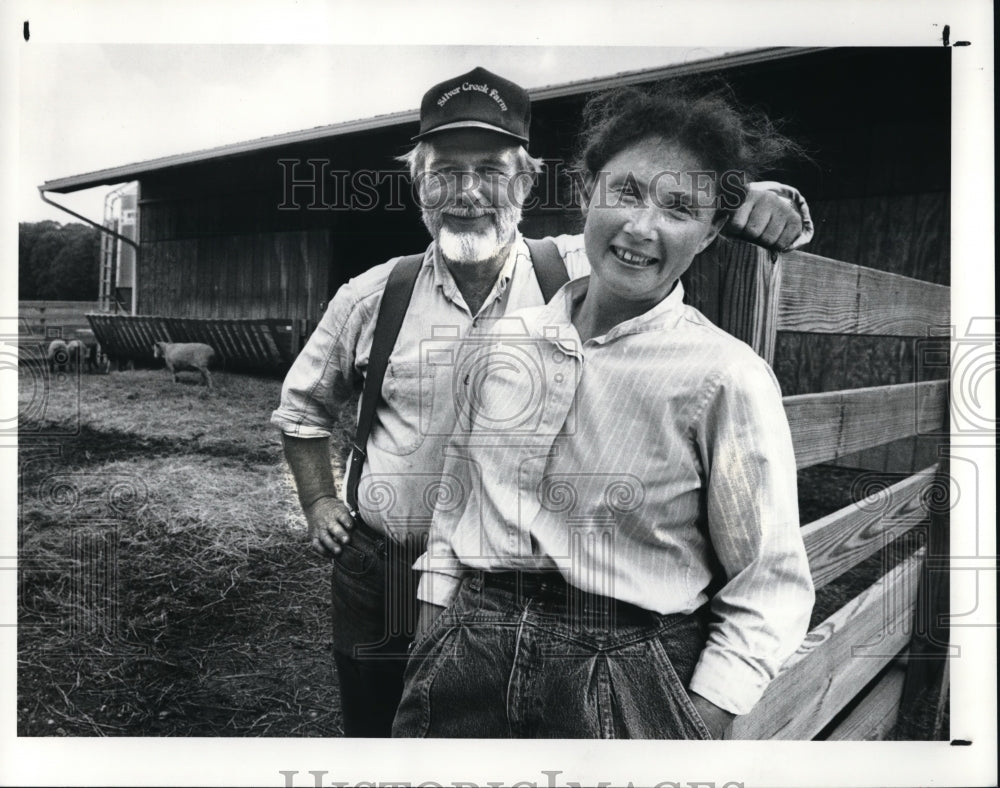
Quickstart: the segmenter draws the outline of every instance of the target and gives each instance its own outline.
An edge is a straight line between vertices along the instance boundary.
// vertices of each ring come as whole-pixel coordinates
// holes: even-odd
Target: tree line
[[[61,224],[55,221],[19,222],[19,300],[95,301],[99,296],[100,232],[95,228],[79,223]]]

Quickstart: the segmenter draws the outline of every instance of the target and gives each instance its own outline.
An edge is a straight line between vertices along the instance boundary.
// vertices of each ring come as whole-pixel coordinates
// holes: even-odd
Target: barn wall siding
[[[336,289],[353,276],[392,257],[421,251],[429,241],[408,191],[392,193],[382,184],[375,209],[346,210],[342,202],[351,195],[344,183],[325,182],[324,200],[342,203],[336,209],[310,205],[310,188],[296,190],[289,210],[284,159],[298,160],[297,179],[308,175],[308,159],[327,161],[330,171],[398,172],[401,165],[393,158],[409,149],[413,127],[405,125],[180,167],[143,178],[140,214],[143,257],[139,281],[139,313],[205,318],[286,318],[305,321],[307,333]],[[944,285],[949,284],[950,64],[947,50],[843,48],[740,68],[723,73],[740,99],[786,121],[785,131],[805,144],[810,157],[772,175],[799,187],[809,200],[818,231],[807,252]],[[919,369],[920,340],[778,332],[775,366],[784,394],[804,394],[858,386],[923,381],[945,373]],[[534,104],[530,151],[546,159],[550,173],[574,160],[575,133],[586,96],[570,95]],[[560,205],[527,210],[521,229],[530,237],[580,231],[579,211],[565,202],[567,181],[541,181],[535,195],[558,194]],[[708,304],[721,277],[702,261],[693,272]]]
[[[224,235],[143,243],[139,295],[139,313],[204,318],[302,318],[317,321],[327,298],[327,275],[333,251],[329,229],[294,232],[262,232],[229,236]]]

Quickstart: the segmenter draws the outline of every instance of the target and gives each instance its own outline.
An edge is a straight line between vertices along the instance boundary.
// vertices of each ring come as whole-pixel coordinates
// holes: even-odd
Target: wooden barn
[[[806,146],[811,156],[772,176],[798,187],[807,198],[816,226],[815,239],[805,250],[777,257],[732,241],[713,245],[687,274],[689,298],[718,324],[749,342],[773,365],[782,388],[799,464],[804,533],[816,588],[830,585],[915,527],[924,534],[924,547],[887,567],[868,588],[819,621],[753,713],[738,720],[733,734],[742,738],[882,738],[896,722],[900,707],[930,709],[934,730],[940,729],[947,683],[940,659],[948,650],[933,613],[947,608],[947,581],[940,569],[947,558],[947,484],[936,467],[947,411],[950,219],[951,50],[938,48],[771,49],[534,90],[530,152],[550,160],[521,228],[527,236],[541,237],[580,228],[559,171],[571,159],[580,110],[589,93],[614,85],[651,83],[692,74],[720,74],[742,100],[786,121],[785,131]],[[39,188],[48,195],[137,180],[139,233],[134,315],[93,315],[90,321],[111,354],[142,358],[154,339],[209,341],[233,365],[283,370],[290,363],[341,283],[378,262],[424,249],[428,239],[395,157],[407,151],[417,127],[416,109],[49,181]],[[820,478],[851,468],[850,499],[820,500]]]
[[[311,129],[49,181],[39,188],[49,196],[107,184],[138,181],[139,253],[133,314],[172,319],[175,334],[185,325],[176,319],[255,321],[268,330],[232,337],[232,347],[223,349],[234,363],[283,366],[313,327],[338,286],[357,273],[390,257],[423,249],[428,239],[394,157],[407,150],[416,128],[416,110]],[[522,228],[527,236],[563,232],[576,226],[560,164],[570,161],[580,108],[588,93],[615,84],[652,82],[685,74],[719,72],[733,85],[739,97],[788,120],[788,131],[806,144],[815,159],[776,175],[801,188],[813,209],[818,231],[808,251],[945,285],[948,278],[949,96],[950,81],[947,50],[903,49],[769,50],[534,90],[531,152],[553,162],[536,192],[539,204],[528,212]],[[126,355],[147,353],[146,342],[132,346],[123,333],[118,351]],[[247,342],[256,333],[277,342]]]

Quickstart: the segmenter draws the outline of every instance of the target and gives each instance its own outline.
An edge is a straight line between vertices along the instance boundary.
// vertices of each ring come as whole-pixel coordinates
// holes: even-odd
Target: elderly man
[[[411,566],[424,549],[432,512],[458,493],[443,476],[444,449],[456,423],[453,350],[482,323],[547,300],[555,283],[590,273],[581,235],[547,240],[549,252],[530,248],[518,231],[521,210],[540,164],[527,153],[531,101],[523,88],[484,69],[478,68],[432,87],[422,100],[418,144],[407,156],[425,224],[434,239],[412,270],[409,303],[394,296],[389,310],[402,319],[394,343],[380,350],[375,330],[388,280],[399,259],[375,267],[341,287],[287,377],[272,422],[282,430],[286,457],[293,473],[315,552],[333,560],[334,651],[340,684],[345,736],[389,736],[402,689],[408,648],[417,624],[416,573]],[[726,232],[778,249],[804,243],[812,235],[806,207],[793,188],[757,185],[731,220]],[[340,409],[363,384],[380,357],[388,355],[383,385],[363,398],[359,420],[371,428],[360,431],[349,462],[350,473],[343,493],[338,495],[330,461],[328,440]],[[373,412],[366,416],[365,398]]]

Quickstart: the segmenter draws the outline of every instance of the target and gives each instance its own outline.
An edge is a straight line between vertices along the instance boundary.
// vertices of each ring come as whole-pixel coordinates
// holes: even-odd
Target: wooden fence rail
[[[785,397],[784,402],[795,446],[798,468],[826,462],[907,436],[940,432],[946,418],[947,381],[931,381],[921,383],[896,385]]]
[[[737,718],[731,730],[732,738],[810,739],[821,733],[828,739],[884,738],[896,722],[907,688],[934,680],[926,659],[906,667],[906,656],[928,619],[937,621],[942,595],[922,589],[927,584],[926,547],[922,547],[813,628],[750,714]],[[777,331],[899,337],[925,337],[949,322],[949,288],[818,256],[795,252],[781,257],[731,243],[718,250],[710,266],[696,270],[688,287],[695,305],[773,364]],[[784,397],[799,469],[830,462],[910,436],[943,435],[947,424],[948,380],[932,380]],[[947,484],[936,465],[858,487],[853,503],[802,527],[814,585],[821,590],[914,528],[924,528],[937,562],[942,557],[941,497],[947,497]],[[947,688],[940,685],[936,699],[943,704]],[[928,501],[936,501],[937,515],[930,518]],[[938,628],[936,638],[947,638]]]
[[[738,717],[733,727],[734,738],[812,739],[908,644],[912,631],[910,625],[914,618],[919,576],[924,553],[921,549],[811,631],[798,651],[787,661],[761,701],[748,715]]]
[[[98,302],[80,301],[55,301],[21,300],[18,304],[18,317],[31,336],[36,337],[40,340],[60,337],[66,339],[74,338],[84,329],[89,335],[90,330],[86,314],[99,308]]]
[[[925,498],[934,482],[934,466],[891,486],[874,485],[874,489],[859,491],[868,493],[862,500],[803,526],[803,535],[814,585],[819,590],[914,527],[926,520]]]
[[[793,252],[783,257],[781,265],[782,286],[777,311],[776,330],[818,333],[901,336],[925,336],[928,328],[947,325],[950,313],[950,291],[948,287],[801,252]]]

